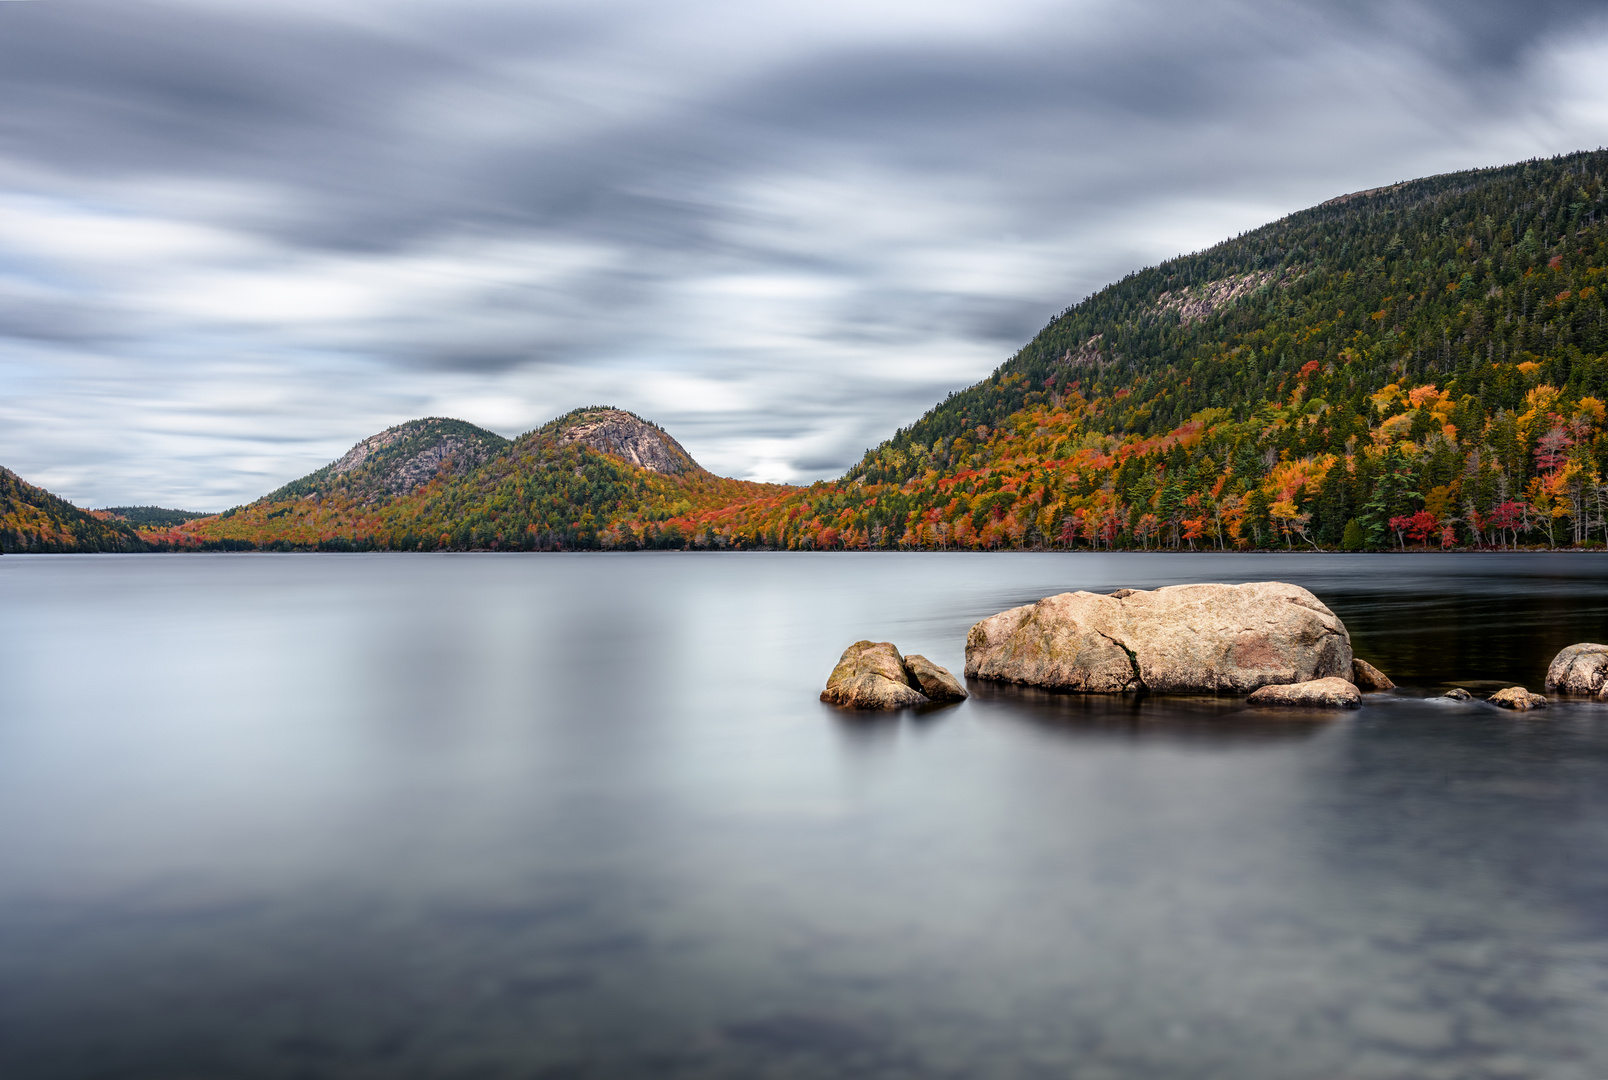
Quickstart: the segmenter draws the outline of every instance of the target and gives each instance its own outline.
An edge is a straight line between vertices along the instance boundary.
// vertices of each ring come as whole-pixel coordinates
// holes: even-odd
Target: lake
[[[4,556],[0,575],[0,1076],[29,1080],[241,1078],[1129,1078],[1608,1078],[1608,707],[1576,701],[1526,715],[1425,700],[1448,686],[1540,688],[1550,656],[1570,642],[1608,640],[1608,556],[1556,555],[639,554]],[[835,712],[815,700],[841,649],[858,638],[887,639],[960,672],[966,628],[982,616],[1062,590],[1281,579],[1309,587],[1347,622],[1356,650],[1403,687],[1338,715],[1252,709],[1237,699],[1061,696],[975,684],[973,699],[952,707],[886,718]]]

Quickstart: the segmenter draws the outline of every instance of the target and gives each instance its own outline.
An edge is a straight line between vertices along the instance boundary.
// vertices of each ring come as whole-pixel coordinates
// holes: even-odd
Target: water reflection
[[[969,680],[968,687],[984,713],[997,721],[1027,723],[1042,731],[1069,738],[1114,738],[1174,741],[1202,745],[1305,739],[1332,725],[1344,722],[1347,714],[1328,710],[1297,710],[1249,706],[1243,699],[1229,697],[1134,694],[1128,695],[1095,695],[1055,693],[1036,688]]]

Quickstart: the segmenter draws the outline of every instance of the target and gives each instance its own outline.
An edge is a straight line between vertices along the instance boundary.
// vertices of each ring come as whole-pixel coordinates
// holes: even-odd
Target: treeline
[[[195,512],[151,506],[138,506],[134,507],[110,507],[101,512],[126,522],[135,528],[162,528],[180,525],[188,521],[208,516],[207,512]]]

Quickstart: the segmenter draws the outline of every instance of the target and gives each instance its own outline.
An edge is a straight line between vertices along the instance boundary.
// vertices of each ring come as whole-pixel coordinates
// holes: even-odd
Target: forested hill
[[[439,418],[411,421],[362,440],[342,458],[244,507],[146,537],[154,547],[304,550],[555,550],[686,546],[687,538],[676,528],[660,529],[660,523],[677,516],[784,494],[791,489],[718,477],[701,468],[675,439],[655,424],[622,410],[599,406],[573,411],[511,441],[461,421]]]
[[[123,552],[142,550],[143,545],[132,529],[124,522],[102,519],[65,501],[43,489],[25,482],[8,469],[0,468],[0,551],[7,553]]]
[[[1334,199],[1203,251],[1130,275],[1062,313],[988,379],[948,399],[866,456],[839,482],[816,485],[784,499],[687,519],[682,528],[745,543],[800,547],[917,546],[1279,547],[1602,543],[1608,526],[1608,446],[1603,425],[1608,383],[1603,285],[1608,284],[1604,186],[1608,152],[1599,151],[1412,181]]]
[[[915,448],[997,421],[1029,405],[1031,392],[1075,384],[1090,401],[1123,399],[1124,407],[1106,410],[1097,429],[1140,435],[1163,434],[1205,408],[1226,407],[1239,422],[1279,396],[1307,363],[1344,367],[1342,380],[1312,385],[1328,391],[1407,379],[1436,379],[1477,395],[1513,360],[1535,359],[1547,364],[1541,380],[1601,394],[1606,372],[1600,361],[1605,339],[1599,285],[1602,189],[1608,154],[1599,153],[1435,177],[1337,198],[1199,253],[1130,275],[1064,312],[988,380],[954,396],[877,450]],[[873,451],[849,477],[908,478],[915,468]],[[1481,398],[1497,408],[1516,408],[1523,399],[1522,379],[1510,379]]]

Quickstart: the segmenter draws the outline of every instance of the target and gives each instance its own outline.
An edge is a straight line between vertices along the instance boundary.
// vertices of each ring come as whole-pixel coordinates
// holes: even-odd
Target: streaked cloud
[[[704,464],[726,474],[798,481],[840,473],[862,450],[1006,358],[1056,311],[1122,274],[1343,192],[1415,176],[1603,144],[1608,28],[1596,3],[1382,3],[614,4],[344,0],[80,0],[0,8],[0,462],[80,503],[155,502],[212,509],[248,499],[335,457],[361,436],[415,415],[453,414],[512,436],[576,405],[612,402],[663,422]]]

